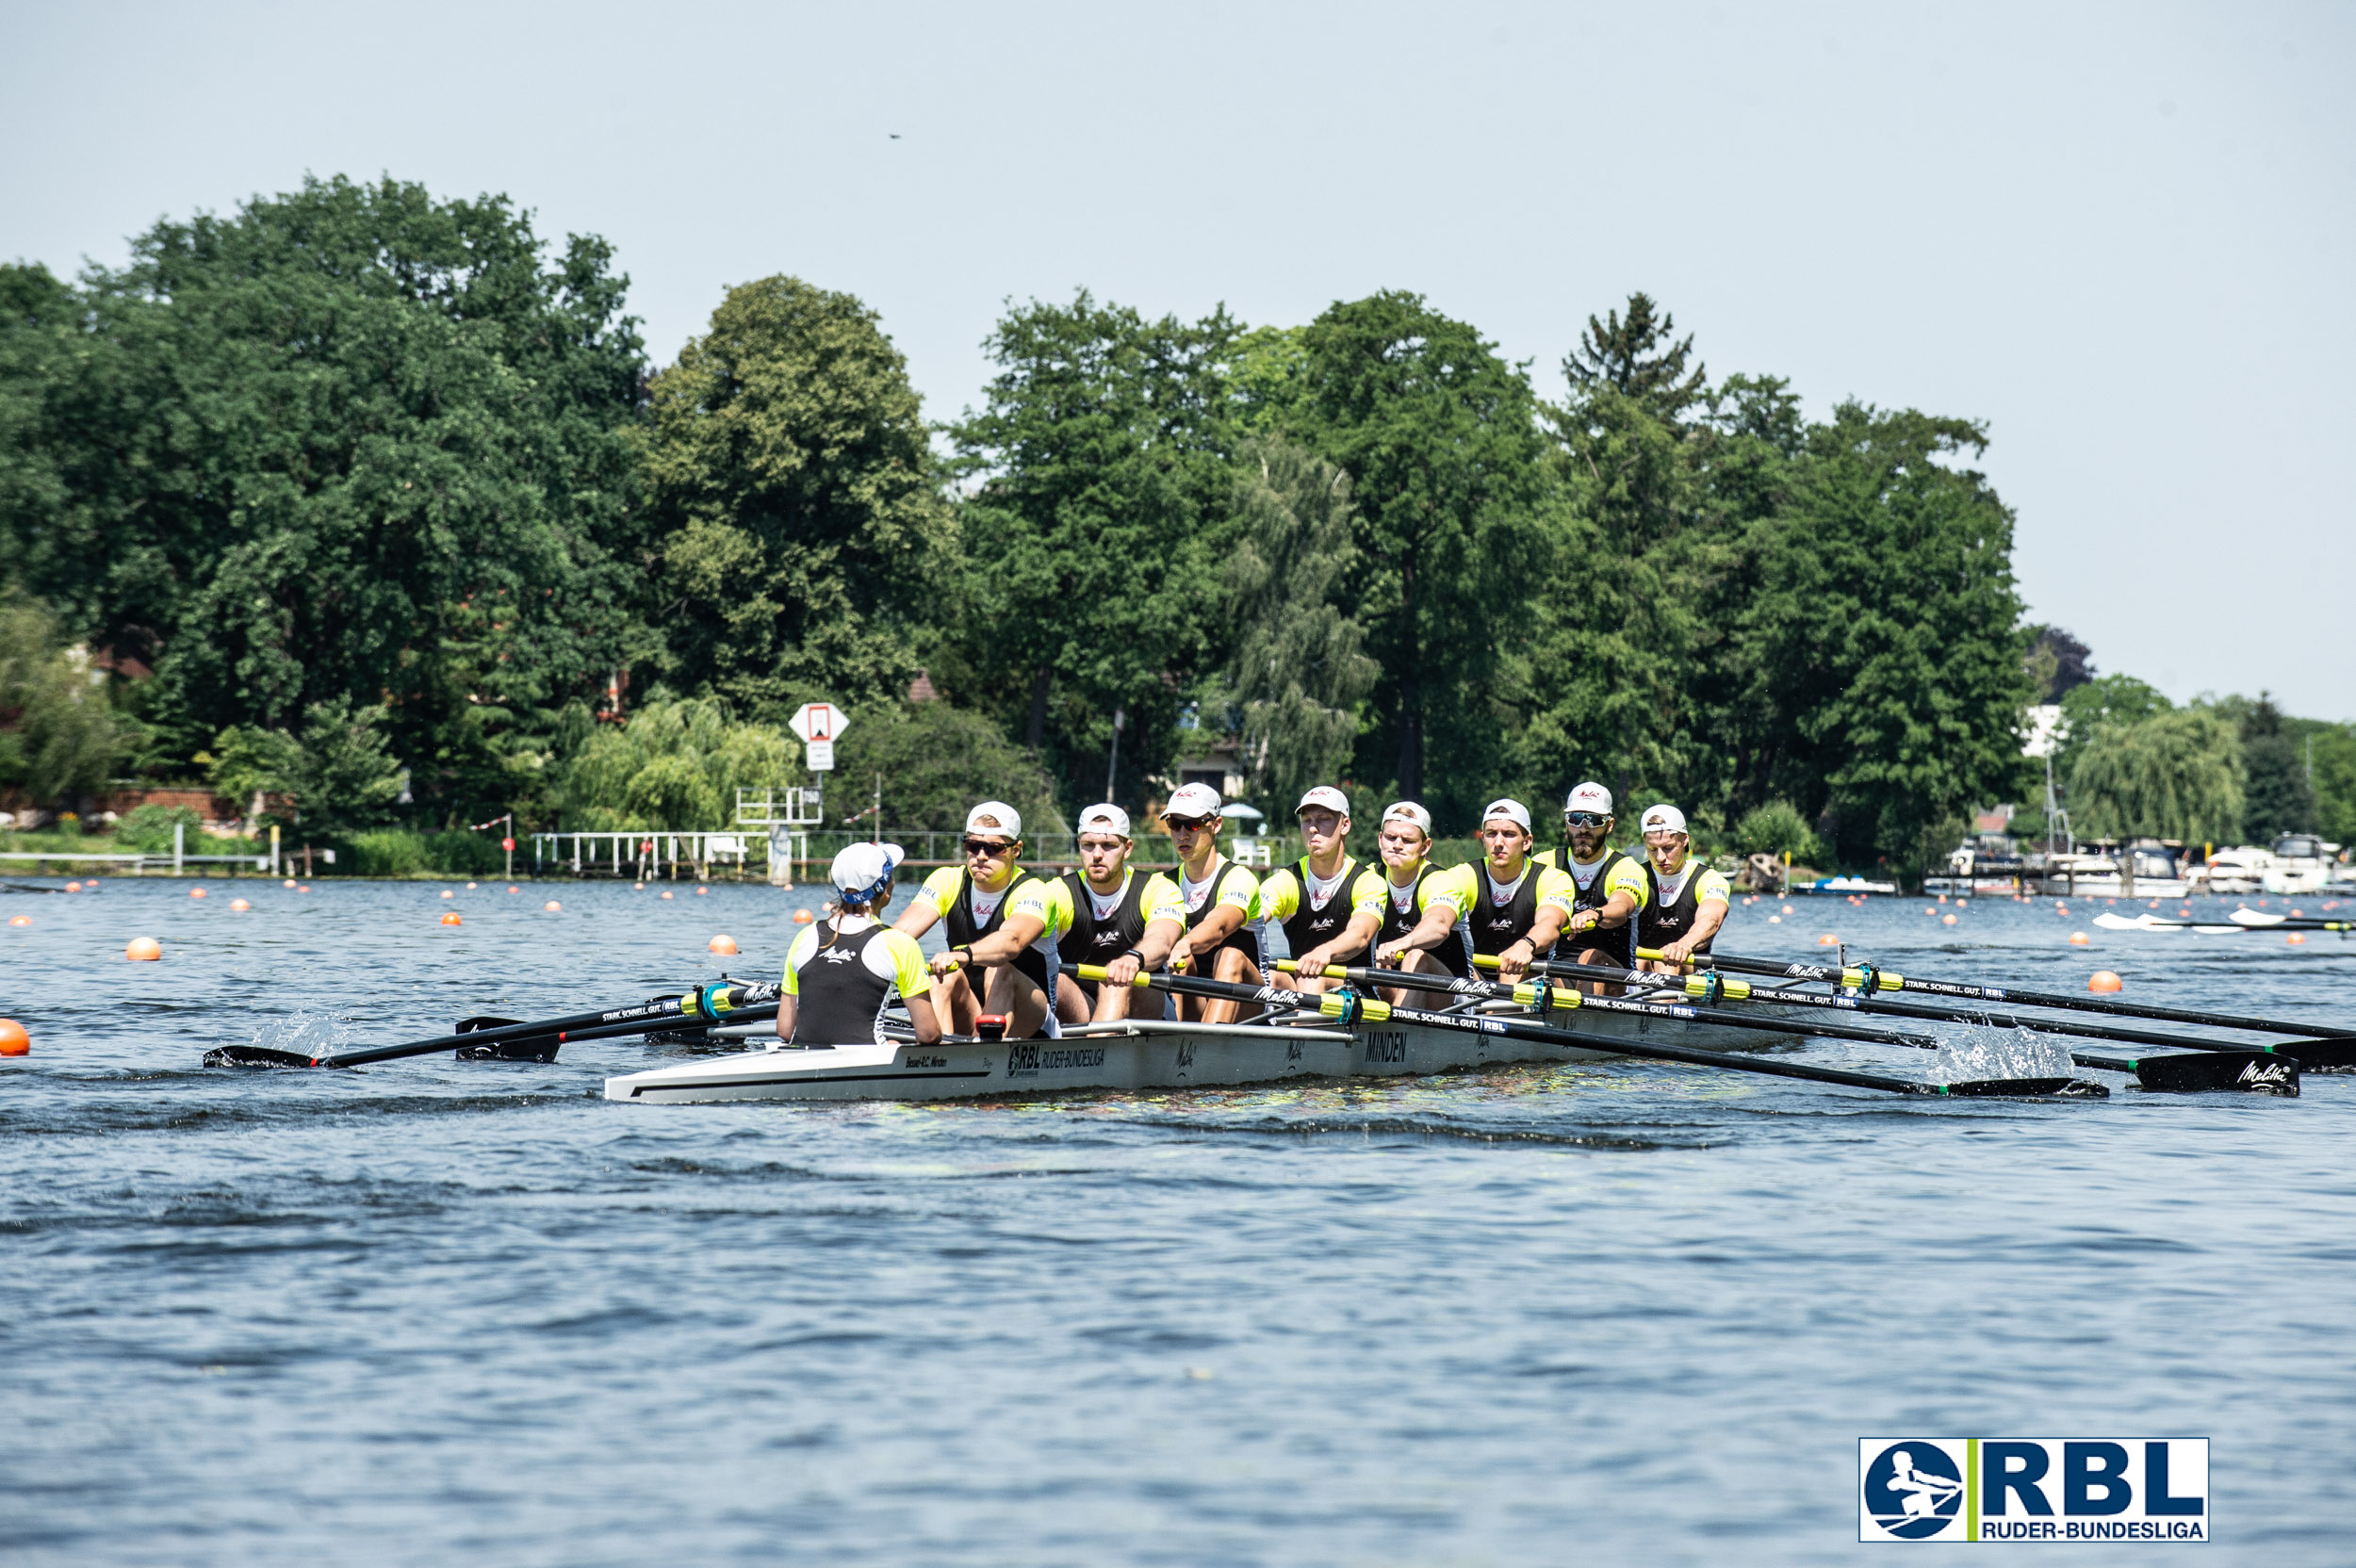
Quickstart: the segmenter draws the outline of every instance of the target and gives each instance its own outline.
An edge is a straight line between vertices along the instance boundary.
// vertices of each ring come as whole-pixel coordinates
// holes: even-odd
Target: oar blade
[[[2088,1099],[2108,1098],[2109,1090],[2100,1083],[2068,1076],[1967,1081],[1940,1086],[1926,1086],[1926,1091],[1949,1096],[1981,1098],[2052,1098]]]
[[[504,1039],[482,1044],[457,1046],[453,1051],[455,1059],[545,1063],[555,1062],[560,1042],[554,1035]],[[462,1021],[453,1032],[462,1035],[484,1030],[513,1027],[522,1021],[481,1015]]]
[[[2305,1072],[2343,1073],[2356,1070],[2356,1037],[2336,1037],[2317,1039],[2302,1039],[2287,1042],[2280,1049],[2282,1053],[2295,1056]]]
[[[2227,1051],[2139,1057],[2135,1063],[2135,1074],[2141,1088],[2166,1092],[2246,1092],[2295,1097],[2299,1094],[2300,1061],[2276,1053]]]
[[[2247,908],[2238,908],[2229,913],[2227,918],[2235,924],[2250,927],[2269,927],[2283,923],[2288,917]]]
[[[2157,922],[2149,916],[2125,917],[2107,911],[2096,914],[2092,923],[2100,928],[2123,931],[2139,931],[2182,929],[2181,923]]]
[[[308,1068],[317,1065],[311,1057],[300,1054],[250,1045],[234,1045],[215,1048],[205,1054],[202,1065],[206,1068],[229,1068],[261,1070],[284,1068]]]

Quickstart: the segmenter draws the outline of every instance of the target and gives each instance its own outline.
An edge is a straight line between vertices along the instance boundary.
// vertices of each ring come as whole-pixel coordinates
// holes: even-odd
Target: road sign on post
[[[831,771],[834,767],[833,743],[847,727],[847,715],[831,704],[820,702],[805,703],[789,721],[789,727],[806,743],[806,766],[812,772]]]

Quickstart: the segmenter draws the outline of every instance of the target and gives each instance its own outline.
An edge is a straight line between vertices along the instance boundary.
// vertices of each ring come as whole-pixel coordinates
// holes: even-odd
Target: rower
[[[1022,825],[1020,812],[1003,801],[985,801],[971,808],[961,842],[964,865],[939,869],[927,879],[895,927],[919,939],[937,923],[946,922],[947,947],[931,960],[935,1004],[959,1034],[972,1034],[984,1011],[1007,1017],[1006,1038],[1028,1038],[1041,1030],[1057,1036],[1055,941],[1071,916],[1050,884],[1021,870]]]
[[[1107,974],[1104,984],[1063,977],[1057,990],[1058,1011],[1068,1024],[1129,1018],[1134,979],[1140,971],[1160,970],[1185,929],[1185,912],[1175,882],[1166,873],[1139,874],[1127,864],[1134,843],[1128,813],[1108,803],[1088,807],[1079,817],[1077,840],[1081,867],[1060,878],[1072,918],[1057,945],[1062,962],[1103,966]]]
[[[1646,809],[1640,821],[1653,885],[1637,920],[1637,946],[1662,953],[1662,961],[1644,960],[1641,968],[1677,974],[1689,957],[1709,954],[1712,940],[1730,911],[1731,889],[1726,876],[1692,859],[1686,821],[1679,808],[1663,802]]]
[[[1649,904],[1650,878],[1644,863],[1608,845],[1613,821],[1613,797],[1602,784],[1589,780],[1577,786],[1567,798],[1563,816],[1570,842],[1562,858],[1562,872],[1576,884],[1576,906],[1568,923],[1563,951],[1557,956],[1563,961],[1632,970],[1637,968],[1635,916]],[[1593,995],[1619,995],[1623,988],[1592,981],[1587,988]]]
[[[1445,972],[1462,980],[1475,978],[1469,930],[1464,916],[1470,904],[1475,885],[1471,867],[1435,868],[1431,862],[1432,821],[1428,810],[1418,803],[1401,801],[1386,807],[1378,828],[1377,846],[1384,867],[1383,918],[1374,953],[1375,965],[1422,972]],[[1383,996],[1396,1004],[1425,1004],[1420,996],[1402,988],[1385,988]],[[1425,921],[1437,908],[1452,911],[1452,919]]]
[[[1345,853],[1350,823],[1348,799],[1336,787],[1320,785],[1305,792],[1295,811],[1308,853],[1299,861],[1276,871],[1261,882],[1261,911],[1283,929],[1297,971],[1276,975],[1275,984],[1303,992],[1321,993],[1333,985],[1318,972],[1328,966],[1359,963],[1383,924],[1382,874]]]
[[[905,1003],[919,1044],[931,1045],[943,1034],[930,998],[931,977],[917,940],[882,923],[882,913],[892,895],[894,873],[903,857],[898,845],[859,842],[836,855],[829,874],[838,896],[825,906],[825,918],[801,930],[789,947],[775,1028],[779,1040],[799,1048],[886,1043],[881,1027],[884,1011],[895,995]]]
[[[1574,907],[1577,887],[1562,871],[1532,860],[1529,809],[1517,801],[1499,798],[1484,808],[1481,835],[1485,858],[1473,869],[1461,918],[1467,923],[1472,952],[1497,957],[1498,978],[1510,983],[1520,979],[1534,960],[1547,956]],[[1450,923],[1450,906],[1435,901],[1407,942],[1415,947],[1435,948]]]
[[[1175,791],[1162,810],[1180,861],[1177,882],[1187,930],[1173,954],[1172,968],[1233,984],[1259,984],[1266,966],[1265,940],[1257,878],[1248,869],[1226,860],[1217,850],[1217,835],[1222,820],[1220,795],[1207,785],[1191,782]],[[1238,1004],[1232,1000],[1180,997],[1180,1020],[1186,1021],[1228,1022],[1235,1018]]]

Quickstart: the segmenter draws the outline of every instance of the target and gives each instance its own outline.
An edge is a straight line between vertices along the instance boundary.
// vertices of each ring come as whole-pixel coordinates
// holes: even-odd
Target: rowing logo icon
[[[1957,1463],[1939,1443],[1928,1440],[1909,1440],[1890,1445],[1868,1465],[1863,1478],[1863,1500],[1868,1516],[1891,1539],[1919,1540],[1939,1535],[1955,1522],[1964,1498],[1964,1482]]]

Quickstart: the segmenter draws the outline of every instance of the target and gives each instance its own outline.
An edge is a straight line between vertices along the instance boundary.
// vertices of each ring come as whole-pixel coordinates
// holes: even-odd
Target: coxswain
[[[1077,844],[1081,866],[1060,878],[1071,919],[1057,944],[1063,963],[1103,966],[1108,973],[1104,984],[1063,976],[1057,989],[1058,1010],[1067,1023],[1120,1020],[1132,1016],[1133,982],[1138,972],[1160,970],[1186,927],[1177,884],[1165,873],[1140,874],[1127,863],[1134,847],[1130,819],[1124,809],[1108,803],[1088,807],[1078,820]],[[1161,1002],[1156,997],[1147,1010],[1158,1015]]]
[[[1229,861],[1217,850],[1218,835],[1222,820],[1220,795],[1207,785],[1192,782],[1174,792],[1163,808],[1163,821],[1170,831],[1180,865],[1176,878],[1187,930],[1173,956],[1173,969],[1229,983],[1258,985],[1267,967],[1258,880],[1249,869]],[[1180,997],[1180,1020],[1186,1021],[1229,1022],[1238,1014],[1238,1004],[1232,1000]]]
[[[1561,858],[1562,871],[1576,885],[1576,903],[1559,960],[1635,970],[1636,917],[1650,902],[1650,878],[1644,863],[1608,844],[1613,823],[1613,796],[1605,786],[1590,780],[1574,787],[1565,801],[1564,818],[1569,842]],[[1619,995],[1623,988],[1592,981],[1587,989],[1597,995]]]
[[[1319,972],[1328,966],[1362,963],[1382,923],[1382,876],[1375,867],[1364,865],[1345,852],[1350,823],[1347,797],[1333,786],[1315,786],[1302,796],[1295,812],[1308,854],[1262,879],[1259,892],[1263,917],[1283,930],[1296,971],[1276,973],[1275,984],[1303,992],[1321,993],[1335,985]]]
[[[932,976],[916,939],[881,922],[903,854],[897,845],[859,842],[836,855],[829,873],[837,896],[825,906],[825,918],[802,929],[789,946],[776,1026],[777,1037],[791,1046],[813,1048],[884,1042],[880,1022],[894,997],[905,1002],[918,1043],[929,1045],[941,1039],[942,1029],[931,1000]]]
[[[1374,959],[1377,966],[1471,979],[1474,975],[1469,928],[1464,917],[1471,902],[1474,874],[1470,867],[1437,868],[1431,863],[1432,818],[1419,803],[1401,801],[1386,807],[1378,827],[1377,845],[1383,863],[1383,922],[1378,930]],[[1416,995],[1403,988],[1385,988],[1383,995],[1394,1004],[1413,1002]],[[1426,919],[1436,907],[1452,911],[1452,920]]]
[[[958,1034],[973,1034],[983,1012],[1006,1016],[1008,1039],[1061,1033],[1055,1012],[1056,939],[1070,920],[1051,883],[1030,875],[1021,869],[1022,822],[1019,811],[1003,801],[984,801],[970,810],[961,842],[963,865],[939,869],[927,879],[895,926],[919,939],[937,923],[945,923],[947,946],[930,961],[935,979],[935,1004]]]
[[[1663,960],[1644,960],[1640,967],[1662,972],[1679,973],[1690,957],[1707,953],[1731,909],[1731,888],[1726,875],[1693,859],[1686,820],[1678,808],[1663,802],[1646,809],[1639,821],[1652,878],[1651,893],[1637,919],[1638,947],[1661,952]]]
[[[1547,956],[1573,910],[1577,888],[1563,872],[1530,858],[1532,841],[1528,808],[1516,801],[1499,798],[1483,809],[1481,836],[1485,858],[1471,871],[1469,895],[1462,916],[1468,925],[1472,952],[1497,957],[1498,978],[1510,983],[1521,979],[1534,960]],[[1448,910],[1443,904],[1426,911],[1412,946],[1434,947],[1448,927]]]

